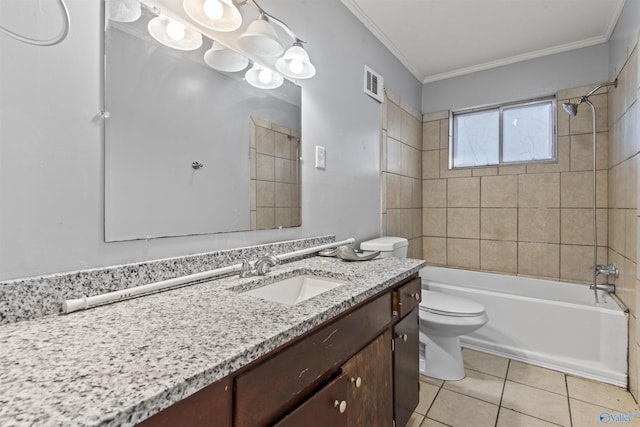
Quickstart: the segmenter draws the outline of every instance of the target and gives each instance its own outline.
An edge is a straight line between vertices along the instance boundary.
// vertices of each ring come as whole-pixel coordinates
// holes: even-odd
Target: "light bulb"
[[[166,32],[168,37],[174,41],[178,41],[183,39],[185,35],[185,26],[177,21],[170,21],[166,27]]]
[[[298,74],[302,72],[304,68],[304,66],[303,62],[297,59],[294,59],[290,61],[289,66],[290,71],[294,74]]]
[[[204,3],[204,11],[206,15],[210,18],[214,20],[220,19],[223,15],[224,11],[222,3],[218,0],[206,0]]]
[[[272,74],[269,70],[263,69],[259,72],[258,77],[259,81],[264,84],[270,83],[272,79]]]

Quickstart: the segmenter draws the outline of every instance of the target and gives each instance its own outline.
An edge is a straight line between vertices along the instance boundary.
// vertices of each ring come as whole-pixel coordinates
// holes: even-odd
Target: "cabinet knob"
[[[406,334],[396,334],[396,338],[398,338],[405,342],[408,340],[408,335]]]
[[[413,293],[415,294],[411,294],[411,297],[418,301],[420,301],[421,295],[420,293]]]
[[[343,400],[341,401],[335,400],[334,403],[334,407],[338,408],[338,409],[340,413],[344,413],[346,411],[347,403],[347,402]]]
[[[358,388],[362,385],[362,381],[361,377],[357,377],[357,378],[352,377],[350,381],[353,383],[354,383],[355,387]]]

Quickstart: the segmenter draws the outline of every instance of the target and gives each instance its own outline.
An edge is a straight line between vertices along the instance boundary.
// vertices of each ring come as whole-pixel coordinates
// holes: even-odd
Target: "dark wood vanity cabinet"
[[[146,427],[174,425],[255,427],[264,426],[293,427],[335,427],[339,426],[370,427],[404,427],[418,402],[418,329],[417,318],[421,279],[414,275],[275,350],[236,372],[152,417],[140,425]]]

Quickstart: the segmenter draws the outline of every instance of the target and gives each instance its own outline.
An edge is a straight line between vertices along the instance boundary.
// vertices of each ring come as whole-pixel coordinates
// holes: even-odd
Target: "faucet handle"
[[[251,276],[251,265],[250,261],[246,258],[241,258],[242,265],[240,273],[240,277],[243,278]]]

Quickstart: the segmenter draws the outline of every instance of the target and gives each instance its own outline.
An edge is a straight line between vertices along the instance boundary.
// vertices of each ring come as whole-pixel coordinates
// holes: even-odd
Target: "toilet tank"
[[[360,250],[367,251],[381,251],[380,257],[387,257],[406,258],[408,247],[408,240],[404,238],[398,237],[386,236],[366,241],[363,241],[360,245]]]

